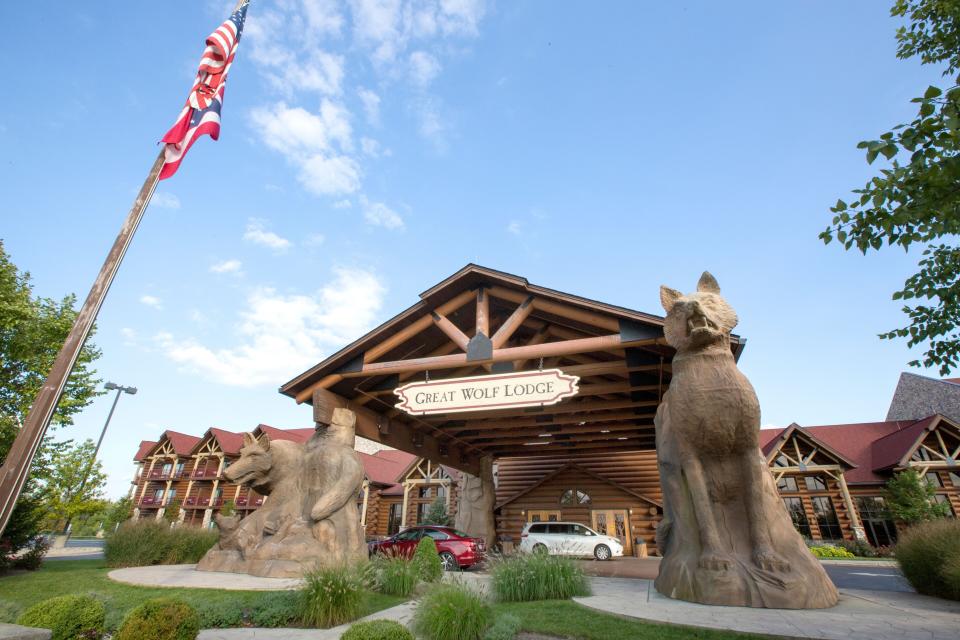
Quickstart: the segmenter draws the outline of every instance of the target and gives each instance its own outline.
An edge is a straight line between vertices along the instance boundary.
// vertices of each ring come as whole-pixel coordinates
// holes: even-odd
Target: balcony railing
[[[212,479],[218,477],[219,473],[217,468],[212,469],[208,468],[206,469],[201,469],[195,470],[192,474],[192,478],[197,479],[205,479],[207,478]]]
[[[183,470],[172,471],[154,470],[149,473],[149,480],[158,480],[179,479],[186,474]]]
[[[208,496],[204,497],[195,497],[187,497],[184,503],[185,506],[192,507],[217,507],[222,506],[224,501],[223,498],[212,498]]]
[[[159,498],[152,496],[145,496],[139,501],[139,505],[144,506],[159,506],[163,498]]]
[[[236,504],[238,508],[249,509],[254,509],[262,505],[264,500],[264,496],[258,496],[252,499],[246,498],[237,498]]]

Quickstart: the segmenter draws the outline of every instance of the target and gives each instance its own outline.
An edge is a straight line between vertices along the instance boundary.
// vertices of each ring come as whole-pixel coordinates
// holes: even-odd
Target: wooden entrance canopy
[[[481,456],[504,457],[654,448],[653,417],[670,380],[673,351],[663,339],[663,318],[533,285],[521,277],[471,264],[420,295],[421,301],[279,388],[281,393],[313,405],[316,422],[329,423],[334,408],[345,407],[357,412],[357,435],[476,474]],[[580,377],[580,393],[553,406],[414,417],[394,409],[396,387],[410,382],[555,367]],[[746,340],[731,335],[731,348],[738,359]]]

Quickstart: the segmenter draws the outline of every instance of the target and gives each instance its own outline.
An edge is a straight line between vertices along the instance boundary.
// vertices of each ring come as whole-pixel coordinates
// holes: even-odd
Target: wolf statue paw
[[[730,557],[721,553],[708,551],[704,551],[699,558],[699,566],[704,569],[715,571],[726,571],[731,567],[732,561]]]
[[[790,569],[790,564],[769,548],[758,548],[753,551],[753,561],[759,567],[767,571],[775,571],[788,572]]]

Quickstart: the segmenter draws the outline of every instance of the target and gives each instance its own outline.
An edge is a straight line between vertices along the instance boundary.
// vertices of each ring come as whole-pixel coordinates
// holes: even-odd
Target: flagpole
[[[69,333],[57,356],[51,369],[29,412],[26,422],[20,430],[0,470],[0,536],[8,524],[17,500],[29,474],[31,465],[62,395],[69,376],[73,369],[119,267],[156,188],[165,157],[165,146],[158,154],[82,307],[79,312]]]

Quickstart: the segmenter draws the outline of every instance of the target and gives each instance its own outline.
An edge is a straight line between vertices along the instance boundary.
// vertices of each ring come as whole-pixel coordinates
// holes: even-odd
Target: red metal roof
[[[897,465],[914,447],[923,436],[928,428],[938,416],[932,416],[918,421],[905,428],[895,431],[873,443],[871,450],[874,470],[886,469]]]
[[[165,438],[171,443],[177,455],[181,455],[185,456],[190,455],[193,448],[199,441],[199,437],[168,430],[163,433],[159,442],[162,442]]]
[[[407,452],[382,450],[372,454],[358,452],[368,480],[383,485],[392,485],[396,483],[400,474],[416,456]]]
[[[759,433],[759,439],[760,447],[764,455],[767,456],[776,444],[780,435],[785,431],[785,428],[774,428],[772,429],[762,429]]]
[[[224,430],[217,428],[211,428],[209,431],[217,440],[223,453],[228,454],[239,454],[243,439],[243,434]]]
[[[143,460],[144,456],[158,443],[155,441],[141,440],[138,450],[134,458],[134,461],[139,462]]]
[[[305,443],[315,432],[315,428],[281,429],[260,423],[257,428],[268,436],[272,440],[285,440],[300,443]]]

